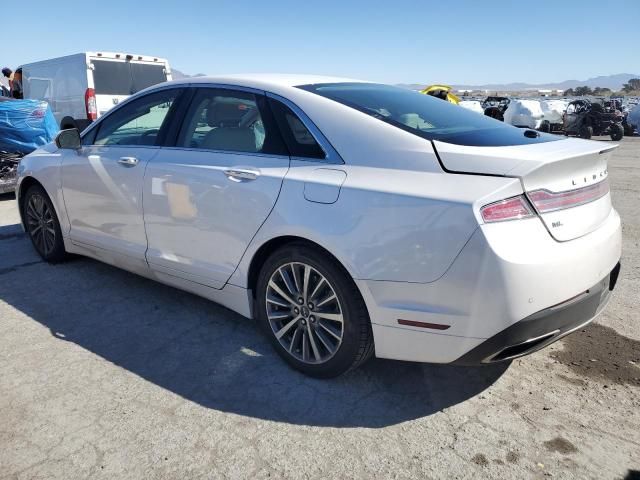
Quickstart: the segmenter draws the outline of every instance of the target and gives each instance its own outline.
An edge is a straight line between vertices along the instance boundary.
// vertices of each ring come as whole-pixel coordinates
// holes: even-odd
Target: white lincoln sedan
[[[541,348],[590,322],[605,306],[619,276],[621,249],[620,217],[612,207],[606,165],[615,145],[553,136],[511,126],[426,95],[393,86],[326,77],[265,75],[191,79],[161,84],[129,98],[82,132],[64,129],[52,143],[27,156],[20,164],[17,194],[22,222],[40,256],[50,262],[60,262],[67,253],[82,254],[199,295],[257,320],[279,354],[293,367],[311,376],[332,377],[356,367],[372,356],[421,362],[476,364],[509,360]]]

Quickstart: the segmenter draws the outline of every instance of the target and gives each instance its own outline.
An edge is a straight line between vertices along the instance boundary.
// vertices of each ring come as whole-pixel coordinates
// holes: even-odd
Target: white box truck
[[[46,100],[50,105],[57,121],[62,129],[73,128],[83,129],[125,98],[149,86],[167,81],[172,79],[168,61],[157,57],[109,52],[86,52],[22,65],[24,98]]]

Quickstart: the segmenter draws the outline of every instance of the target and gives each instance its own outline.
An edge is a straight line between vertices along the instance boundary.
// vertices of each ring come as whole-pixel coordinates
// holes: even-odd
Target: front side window
[[[525,136],[523,130],[436,98],[412,90],[380,84],[360,83],[334,83],[326,84],[303,85],[298,87],[348,106],[409,132],[429,140],[436,140],[456,144],[474,146],[497,146],[520,145],[561,140],[553,135],[541,134],[534,136]]]
[[[123,106],[105,118],[100,124],[94,141],[96,145],[156,146],[161,131],[171,107],[180,93],[180,89],[172,89],[153,93],[133,101]]]
[[[176,143],[177,147],[209,150],[251,153],[262,153],[288,155],[278,131],[270,117],[264,98],[247,92],[215,88],[203,88],[198,90],[184,119],[183,126]]]

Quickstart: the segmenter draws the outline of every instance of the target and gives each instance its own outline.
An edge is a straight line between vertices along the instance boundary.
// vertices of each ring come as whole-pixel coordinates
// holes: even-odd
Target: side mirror
[[[81,148],[81,138],[78,129],[73,128],[60,131],[57,135],[55,139],[55,143],[58,148],[63,149],[72,149],[77,150]]]

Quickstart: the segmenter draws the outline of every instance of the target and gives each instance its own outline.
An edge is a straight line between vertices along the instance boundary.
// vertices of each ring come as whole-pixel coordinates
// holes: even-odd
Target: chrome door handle
[[[133,167],[137,165],[139,161],[136,157],[121,157],[118,161],[118,163],[126,167]]]
[[[223,172],[230,180],[238,182],[241,181],[246,181],[255,180],[260,175],[259,171],[255,170],[245,169],[227,169]]]

